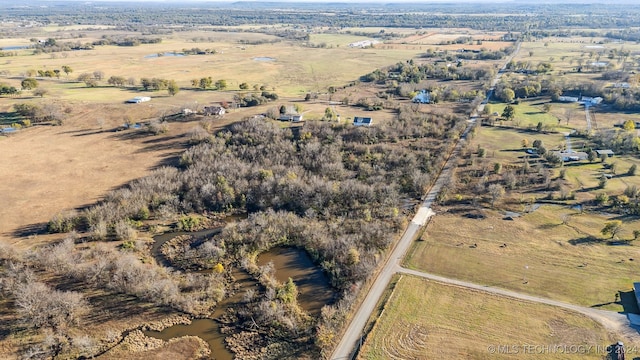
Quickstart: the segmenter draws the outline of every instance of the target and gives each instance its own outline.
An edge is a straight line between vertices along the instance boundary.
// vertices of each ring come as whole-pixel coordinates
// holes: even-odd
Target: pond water
[[[291,277],[299,290],[298,304],[313,316],[318,316],[323,306],[332,303],[335,295],[329,283],[329,278],[312,261],[308,254],[304,250],[291,247],[278,247],[259,255],[257,261],[260,266],[273,262],[276,278],[283,283]],[[239,303],[247,290],[251,288],[255,288],[260,285],[247,274],[241,271],[234,271],[232,275],[235,279],[236,289],[235,294],[218,303],[211,319],[196,319],[187,325],[182,324],[169,327],[161,331],[144,331],[145,335],[155,338],[166,340],[188,335],[201,337],[210,346],[212,358],[219,360],[233,360],[233,354],[225,346],[225,336],[219,332],[219,325],[215,320]],[[221,227],[194,232],[176,232],[160,235],[154,238],[155,242],[152,248],[152,253],[158,262],[168,267],[168,263],[160,251],[162,244],[179,235],[192,235],[195,239],[194,244],[198,244],[215,234],[221,231]]]
[[[315,265],[306,251],[292,247],[276,247],[267,252],[260,254],[257,259],[257,265],[262,266],[266,265],[270,262],[273,262],[275,270],[275,276],[278,281],[284,283],[291,277],[297,287],[299,293],[298,298],[298,303],[302,308],[313,316],[318,316],[323,306],[329,304],[333,301],[334,293],[329,283],[329,279],[326,275],[319,267]]]
[[[147,336],[167,341],[171,339],[189,335],[199,337],[206,342],[211,350],[211,357],[217,360],[233,360],[233,353],[228,350],[225,345],[225,335],[220,332],[220,328],[218,323],[215,319],[226,313],[229,309],[234,307],[236,303],[240,302],[242,297],[247,289],[258,286],[257,282],[251,278],[248,274],[240,271],[234,271],[233,276],[236,284],[239,288],[232,296],[225,299],[218,304],[211,318],[201,319],[195,319],[189,324],[179,324],[166,328],[161,331],[142,331]]]
[[[181,53],[167,52],[163,52],[165,53],[160,53],[150,54],[143,57],[146,58],[154,58],[166,56],[167,57],[183,57],[187,55]]]
[[[253,60],[256,61],[263,62],[267,62],[276,61],[276,59],[271,57],[254,57]]]
[[[30,45],[18,45],[14,46],[6,46],[0,47],[0,50],[5,51],[13,50],[17,50],[26,49],[30,47]]]

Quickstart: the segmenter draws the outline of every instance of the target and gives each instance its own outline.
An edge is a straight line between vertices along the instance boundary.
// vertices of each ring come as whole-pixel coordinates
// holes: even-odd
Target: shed
[[[203,114],[206,116],[214,115],[215,116],[221,116],[225,114],[226,112],[225,108],[224,108],[220,106],[205,106],[203,109]]]
[[[370,117],[354,117],[353,125],[356,126],[371,126],[372,124],[372,118]]]
[[[604,149],[602,150],[595,150],[596,154],[597,152],[598,156],[600,156],[604,154],[608,156],[608,157],[612,157],[614,154],[614,152],[612,150],[608,149]]]

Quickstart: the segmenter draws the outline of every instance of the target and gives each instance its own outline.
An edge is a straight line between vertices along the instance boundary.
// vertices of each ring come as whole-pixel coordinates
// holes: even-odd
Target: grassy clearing
[[[540,133],[532,131],[497,127],[487,127],[485,126],[478,129],[472,143],[474,147],[480,147],[486,150],[486,157],[492,160],[508,163],[520,162],[526,154],[522,146],[522,141],[526,140],[530,146],[536,140],[541,140],[547,149],[552,150],[561,148],[564,143],[564,139],[563,135],[554,133]]]
[[[530,128],[535,128],[540,123],[542,123],[543,128],[554,131],[568,131],[572,129],[566,126],[566,122],[561,122],[562,119],[554,115],[554,112],[545,112],[543,109],[544,101],[536,100],[529,100],[525,101],[522,101],[518,104],[511,104],[515,109],[515,116],[511,123],[517,127]],[[507,104],[491,104],[491,111],[500,113],[501,115]],[[578,122],[580,117],[584,118],[584,112],[576,111],[573,117],[575,118],[574,122]]]
[[[503,220],[502,214],[494,211],[485,211],[486,219],[472,219],[457,214],[443,213],[436,216],[422,239],[415,244],[407,261],[409,267],[450,277],[542,296],[587,306],[595,306],[610,310],[623,311],[623,306],[614,302],[617,291],[629,291],[637,279],[638,263],[640,259],[640,246],[634,242],[619,246],[608,245],[600,232],[605,222],[612,219],[611,215],[582,213],[564,206],[544,205],[536,211],[510,221]],[[629,220],[624,222],[621,239],[632,239],[632,231],[640,228],[640,220]],[[568,216],[567,224],[563,224],[562,218]]]
[[[399,281],[394,293],[376,326],[365,342],[358,359],[426,359],[449,358],[484,359],[537,359],[541,358],[574,359],[601,359],[603,354],[594,352],[590,354],[523,354],[512,355],[492,353],[488,350],[489,346],[502,344],[515,345],[529,344],[546,345],[596,345],[605,346],[614,342],[599,324],[584,316],[550,306],[525,302],[445,285],[404,275]]]
[[[627,175],[628,169],[634,164],[640,167],[640,160],[636,158],[628,156],[615,156],[606,160],[604,164],[598,159],[593,163],[582,162],[579,164],[568,164],[572,166],[565,166],[568,180],[573,184],[574,189],[579,189],[582,191],[595,191],[598,185],[599,180],[603,174],[609,174],[613,177],[607,181],[605,188],[596,192],[605,192],[610,195],[621,195],[628,186],[635,186],[640,187],[640,178],[637,176],[631,176]],[[612,175],[610,165],[615,163],[616,174]]]

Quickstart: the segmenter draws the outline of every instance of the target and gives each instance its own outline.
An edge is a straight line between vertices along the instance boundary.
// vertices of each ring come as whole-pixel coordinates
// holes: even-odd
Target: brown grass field
[[[592,320],[581,315],[546,305],[535,304],[455,287],[404,275],[399,280],[390,299],[372,331],[367,337],[358,359],[463,359],[602,359],[605,353],[602,349],[614,341],[601,326]],[[543,350],[545,345],[550,348],[569,346],[593,346],[590,352],[572,354]],[[529,351],[524,345],[533,345],[537,347]],[[497,350],[500,344],[508,349]]]
[[[156,116],[157,110],[144,104],[126,105],[109,105],[72,102],[73,111],[63,126],[34,126],[9,136],[0,136],[0,151],[3,155],[3,169],[0,173],[0,191],[3,195],[0,211],[0,241],[19,242],[21,248],[59,238],[55,235],[46,235],[41,232],[43,225],[57,213],[91,204],[98,200],[111,189],[121,186],[134,179],[143,176],[156,167],[173,163],[174,159],[182,151],[187,140],[185,133],[198,125],[198,121],[169,123],[169,133],[156,136],[145,135],[141,130],[114,132],[115,128],[123,124],[125,115],[136,121]],[[215,123],[221,127],[251,114],[238,111]],[[101,128],[97,120],[104,122]]]
[[[161,44],[142,45],[133,47],[101,46],[89,51],[75,51],[52,55],[48,54],[30,55],[32,50],[21,50],[20,56],[7,58],[2,69],[17,77],[30,69],[58,69],[65,65],[71,66],[74,72],[68,76],[70,81],[83,72],[103,71],[108,79],[111,75],[140,78],[145,77],[159,77],[176,80],[181,87],[190,87],[190,80],[210,76],[215,79],[224,79],[228,81],[230,90],[237,90],[240,83],[267,85],[270,89],[274,89],[282,96],[303,96],[307,92],[324,92],[328,86],[341,86],[377,68],[413,58],[419,54],[420,49],[380,49],[376,48],[362,49],[344,46],[321,49],[306,48],[284,41],[271,44],[251,45],[239,44],[238,41],[274,40],[273,36],[261,34],[200,32],[186,32],[164,40]],[[150,58],[144,56],[167,52],[180,51],[194,47],[214,49],[218,52],[213,55],[195,55],[180,57],[167,56]],[[330,35],[331,42],[345,45],[351,42],[353,35]],[[253,59],[270,56],[275,61],[257,61]],[[193,37],[205,37],[206,42],[192,42]],[[60,83],[64,83],[67,79],[63,73]],[[93,36],[104,34],[108,30],[102,30]],[[24,38],[22,44],[29,44]]]

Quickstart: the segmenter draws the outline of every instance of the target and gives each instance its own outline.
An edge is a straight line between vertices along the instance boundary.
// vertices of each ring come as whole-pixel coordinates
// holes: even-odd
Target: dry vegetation
[[[430,359],[451,357],[471,359],[509,359],[513,358],[536,359],[543,357],[547,359],[601,359],[605,355],[602,351],[582,354],[550,353],[524,354],[522,344],[547,345],[594,345],[605,347],[613,342],[605,330],[591,319],[546,305],[534,304],[433,282],[403,275],[398,281],[393,292],[373,330],[368,336],[359,355],[358,359]],[[511,354],[494,353],[489,350],[491,345],[517,345],[520,353],[514,354],[516,347],[511,347]]]
[[[0,98],[0,125],[30,124],[12,110],[16,102],[58,111],[60,127],[40,124],[0,139],[4,171],[0,172],[0,244],[13,244],[0,249],[2,307],[0,333],[0,357],[44,357],[75,358],[105,352],[105,358],[199,358],[207,355],[201,340],[187,338],[165,343],[145,338],[140,331],[142,323],[156,322],[169,314],[209,316],[217,303],[233,291],[231,270],[244,269],[260,283],[260,290],[246,293],[234,312],[224,317],[229,345],[239,357],[301,358],[323,356],[329,350],[357,292],[404,224],[401,202],[421,197],[465,125],[463,116],[481,102],[502,58],[515,48],[504,32],[463,29],[343,28],[317,27],[311,36],[292,25],[242,25],[225,28],[204,26],[198,30],[165,31],[160,42],[135,46],[98,45],[92,50],[18,49],[2,59],[2,83],[19,89],[28,72],[72,68],[58,77],[37,77],[39,88]],[[596,195],[582,189],[597,185],[597,175],[611,172],[611,162],[567,168],[562,177],[543,163],[524,164],[520,137],[541,139],[549,150],[564,146],[561,135],[482,128],[467,148],[460,170],[440,199],[447,214],[436,217],[424,239],[415,246],[409,264],[420,269],[565,300],[619,310],[612,295],[627,290],[634,272],[635,243],[612,246],[599,233],[602,221],[614,217],[546,206],[507,223],[497,210],[482,210],[482,205],[520,211],[537,199],[593,201]],[[476,294],[464,294],[468,303],[459,301],[460,290],[403,278],[364,356],[368,358],[439,357],[448,340],[457,339],[456,355],[484,358],[487,340],[521,341],[520,333],[532,332],[541,343],[549,337],[540,328],[549,328],[564,341],[606,342],[606,337],[591,321],[553,309]],[[314,319],[297,305],[295,283],[276,281],[271,267],[255,265],[256,255],[280,244],[305,248],[331,279],[340,299]],[[593,71],[584,76],[573,69],[579,58],[594,57],[584,45],[526,42],[515,61],[526,67],[549,61],[570,76],[566,89],[595,89],[575,81],[605,82]],[[0,47],[29,44],[31,36],[73,42],[118,41],[137,32],[109,26],[61,26],[50,24],[20,38],[0,39]],[[191,231],[238,212],[250,216],[202,243],[188,236],[168,243],[164,250],[174,268],[161,267],[149,253],[151,233],[174,226]],[[565,125],[568,105],[555,104],[550,111],[541,111],[546,100],[519,103],[512,126],[531,129],[541,122],[545,131],[581,126],[578,108]],[[233,102],[266,91],[280,96],[277,101],[249,108],[230,109],[223,119],[170,116],[182,110]],[[280,107],[298,108],[308,121],[302,125],[250,118],[257,114],[277,115]],[[176,81],[177,94],[140,89],[144,77]],[[556,78],[534,79],[514,74],[502,87],[540,82],[545,91]],[[631,136],[625,133],[582,139],[583,147],[613,143]],[[606,189],[617,197],[637,181],[616,175]],[[196,89],[191,81],[208,77],[227,81],[227,89]],[[405,104],[421,89],[432,91],[434,105]],[[597,114],[601,128],[619,122],[609,106]],[[374,128],[354,128],[348,124],[354,116],[373,116]],[[640,227],[627,221],[618,236],[629,240]],[[134,96],[151,96],[152,102],[125,106],[122,102]],[[364,48],[349,48],[350,42],[378,38],[381,42]],[[139,130],[114,131],[124,123],[150,123]],[[597,204],[600,211],[631,209],[613,202]],[[638,163],[632,156],[617,159],[619,169]],[[127,78],[127,84],[112,86],[106,81],[112,76]],[[521,284],[521,264],[529,264],[528,284]],[[482,307],[487,311],[468,319],[468,307]],[[317,123],[333,111],[341,116],[339,121]],[[178,269],[216,269],[208,274],[183,272]],[[389,337],[386,333],[400,326],[407,331]],[[166,56],[173,52],[202,52],[198,55]],[[635,191],[625,205],[638,203],[639,193]],[[430,320],[414,310],[431,308]],[[474,335],[487,328],[495,332],[480,338]],[[460,218],[460,214],[483,215],[484,219]],[[452,316],[457,319],[452,328],[442,327]],[[67,235],[45,233],[45,227],[54,232],[78,231]],[[503,310],[514,306],[525,310],[511,314]],[[595,289],[580,285],[588,279]],[[409,300],[398,306],[397,296]],[[77,80],[84,73],[90,82]]]

